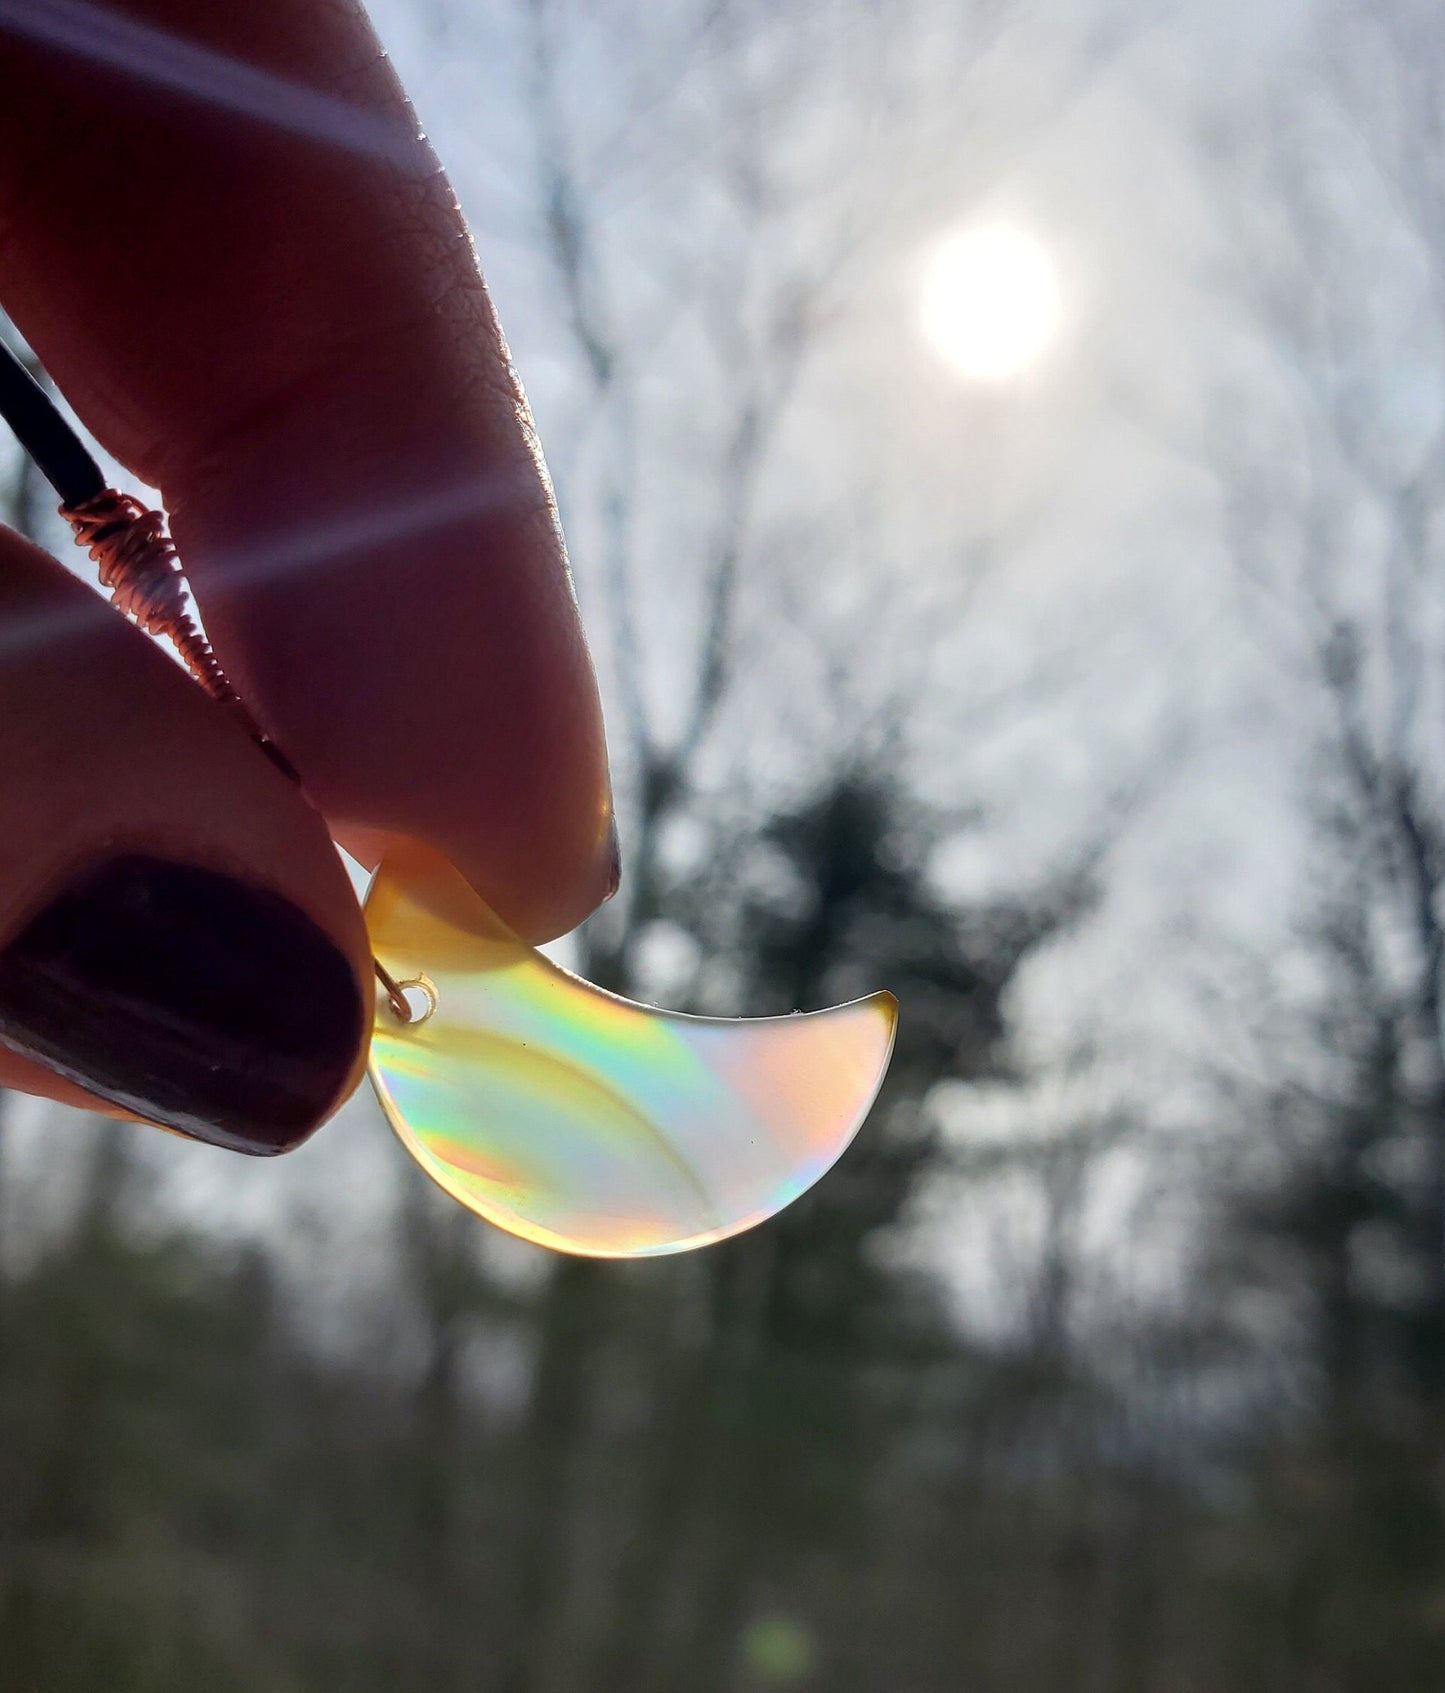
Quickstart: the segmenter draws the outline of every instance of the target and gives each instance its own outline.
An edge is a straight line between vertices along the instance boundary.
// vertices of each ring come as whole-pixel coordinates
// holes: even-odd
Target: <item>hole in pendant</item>
[[[405,1020],[406,1026],[415,1026],[425,1022],[436,1010],[438,1001],[435,985],[425,976],[401,981],[396,985],[411,1014]]]

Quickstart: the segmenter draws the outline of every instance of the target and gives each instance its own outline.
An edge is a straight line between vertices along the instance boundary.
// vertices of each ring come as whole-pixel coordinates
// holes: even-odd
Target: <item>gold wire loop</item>
[[[375,973],[385,990],[393,1012],[402,1023],[407,1024],[413,1021],[413,1013],[400,984],[394,979],[379,961],[373,958]]]
[[[389,974],[373,955],[373,963],[376,974],[386,991],[389,1003],[394,1014],[403,1024],[417,1024],[425,1022],[437,1009],[438,995],[434,982],[424,974],[398,981]],[[424,1008],[417,1012],[406,998],[406,989],[417,989],[426,1001]]]

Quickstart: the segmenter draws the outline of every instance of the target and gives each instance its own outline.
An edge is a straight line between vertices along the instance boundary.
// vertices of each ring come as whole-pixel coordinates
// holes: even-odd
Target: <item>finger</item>
[[[599,703],[543,470],[461,217],[358,7],[345,0],[197,7],[188,0],[0,0],[0,298],[83,419],[130,471],[164,491],[177,541],[220,659],[341,837],[369,852],[388,831],[419,836],[446,854],[514,928],[537,940],[573,927],[615,884],[615,852]]]
[[[359,1077],[371,990],[369,953],[358,906],[321,819],[241,730],[154,645],[54,561],[7,529],[0,531],[0,1083],[72,1102],[92,1096],[121,1110],[238,1150],[277,1153],[299,1142],[349,1094]]]

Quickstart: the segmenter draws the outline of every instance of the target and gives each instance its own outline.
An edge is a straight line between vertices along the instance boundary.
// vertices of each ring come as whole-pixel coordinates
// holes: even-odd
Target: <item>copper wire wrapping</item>
[[[76,543],[87,548],[97,567],[101,583],[111,590],[112,603],[149,634],[169,637],[191,673],[213,698],[225,704],[241,704],[211,648],[186,609],[187,592],[184,578],[162,514],[145,508],[134,497],[109,489],[81,505],[59,508],[74,530]]]
[[[163,514],[145,507],[132,496],[108,488],[100,494],[75,506],[61,505],[60,513],[74,529],[76,543],[87,548],[103,586],[111,590],[112,603],[148,634],[168,637],[191,673],[211,697],[233,713],[271,761],[291,779],[300,782],[296,770],[253,719],[187,609],[188,589]]]

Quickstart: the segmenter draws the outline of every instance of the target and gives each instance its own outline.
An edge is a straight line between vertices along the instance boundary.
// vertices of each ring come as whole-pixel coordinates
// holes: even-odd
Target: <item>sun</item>
[[[1019,375],[1039,358],[1058,330],[1061,308],[1057,278],[1049,252],[1034,236],[1008,225],[982,225],[960,231],[939,242],[928,259],[923,277],[922,326],[933,346],[964,378],[983,383],[1002,383]]]

